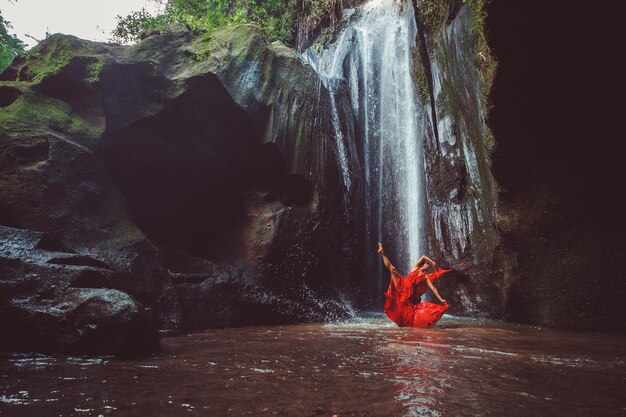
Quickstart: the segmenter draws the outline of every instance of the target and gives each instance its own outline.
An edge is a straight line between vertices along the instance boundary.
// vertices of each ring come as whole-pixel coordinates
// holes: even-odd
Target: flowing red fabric
[[[451,269],[440,269],[435,267],[435,272],[431,273],[432,274],[427,274],[427,276],[431,282],[433,282],[437,279],[443,274],[451,271]]]
[[[386,298],[384,309],[385,314],[400,327],[413,327],[428,328],[434,325],[441,317],[448,308],[447,304],[443,305],[427,302],[416,302],[428,289],[425,279],[428,278],[431,282],[437,279],[443,274],[450,271],[437,268],[432,274],[426,274],[418,270],[414,270],[406,277],[398,275],[398,289],[393,284],[393,280],[390,276],[390,284],[385,294]]]

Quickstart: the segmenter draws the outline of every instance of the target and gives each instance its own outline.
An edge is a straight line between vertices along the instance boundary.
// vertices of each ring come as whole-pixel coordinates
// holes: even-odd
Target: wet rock
[[[328,238],[339,230],[347,234],[343,219],[344,199],[333,153],[320,146],[314,132],[328,136],[328,126],[315,130],[306,119],[321,115],[328,101],[313,100],[320,82],[285,46],[269,44],[253,26],[237,26],[202,37],[175,26],[132,47],[94,43],[63,35],[51,35],[2,74],[3,106],[0,122],[0,227],[33,234],[31,247],[4,259],[3,306],[24,330],[11,344],[16,349],[91,351],[104,337],[111,340],[101,349],[118,352],[133,350],[130,330],[116,338],[109,334],[113,322],[141,334],[150,326],[166,331],[216,326],[310,320],[346,314],[335,288],[346,283],[346,273],[331,266],[343,254],[335,248],[339,241]],[[246,78],[243,69],[256,65],[266,78]],[[77,311],[72,320],[62,320],[63,329],[50,325],[67,311]],[[40,339],[35,335],[48,325],[53,329]],[[239,88],[242,94],[234,101],[230,96]],[[6,231],[5,242],[16,242]]]
[[[9,86],[2,86],[0,89],[0,107],[6,107],[10,105],[22,94],[20,90],[16,88]]]
[[[69,344],[67,351],[72,352],[103,354],[138,354],[154,352],[159,350],[158,333],[149,313],[136,303],[131,296],[118,290],[113,289],[69,288],[64,297],[64,311],[61,320],[68,321],[73,334],[66,336]]]
[[[0,343],[0,349],[53,352],[103,354],[138,354],[158,351],[159,347],[157,330],[153,318],[145,308],[126,293],[118,290],[100,288],[107,280],[112,271],[102,268],[107,264],[92,257],[82,256],[77,260],[75,254],[39,249],[44,233],[0,226],[0,314],[3,319],[0,323],[0,332],[3,336]],[[64,264],[63,259],[73,261]],[[74,288],[79,285],[83,288]]]
[[[90,55],[89,60],[79,62],[93,62],[93,54],[99,54],[98,62],[107,60],[115,48],[107,49],[72,37],[54,36],[32,51],[28,60],[22,62],[23,68],[29,66],[29,75],[24,81],[12,82],[24,93],[14,102],[5,108],[0,116],[0,225],[37,231],[43,234],[39,242],[39,248],[64,254],[50,257],[49,262],[58,264],[104,268],[114,272],[109,278],[110,286],[132,294],[142,303],[156,310],[159,324],[166,327],[176,326],[176,300],[170,297],[166,299],[163,294],[172,294],[173,289],[159,263],[155,248],[130,218],[121,192],[94,151],[95,145],[103,131],[103,125],[97,115],[102,113],[97,109],[98,95],[94,90],[98,82],[92,71],[64,72],[65,67],[84,55]],[[71,96],[61,92],[73,86],[68,80],[84,75],[88,78],[73,81],[89,87]],[[150,272],[143,275],[136,273],[142,269]],[[52,54],[48,60],[44,60],[46,52]]]
[[[493,138],[486,122],[488,83],[486,72],[481,64],[490,60],[488,49],[481,42],[481,33],[474,26],[473,8],[453,0],[439,22],[427,21],[428,14],[417,5],[418,47],[415,76],[421,103],[429,114],[430,129],[426,132],[424,141],[427,211],[425,229],[429,250],[433,258],[455,271],[438,282],[438,287],[450,305],[450,313],[459,315],[500,317],[504,315],[505,294],[503,282],[506,259],[502,251],[500,236],[495,226],[497,187],[490,168],[490,152],[494,145]]]
[[[363,275],[358,248],[362,247],[358,218],[363,215],[361,204],[351,204],[363,193],[349,101],[347,94],[337,94],[340,112],[345,121],[345,135],[351,146],[349,154],[351,173],[355,178],[348,190],[344,186],[335,148],[329,145],[335,141],[333,128],[329,117],[330,99],[328,92],[313,69],[301,61],[294,51],[279,43],[269,43],[257,27],[249,25],[234,25],[214,31],[204,37],[195,37],[190,33],[175,27],[160,36],[149,36],[131,50],[133,55],[150,61],[164,73],[178,79],[214,73],[235,101],[244,109],[251,120],[255,138],[264,144],[255,154],[254,160],[269,161],[253,166],[253,182],[246,193],[254,199],[262,195],[268,204],[281,203],[275,210],[267,210],[265,203],[258,206],[260,213],[246,202],[247,226],[242,231],[243,240],[242,251],[250,253],[250,245],[260,248],[252,238],[258,229],[269,227],[272,236],[263,247],[263,254],[257,251],[254,258],[254,269],[268,283],[288,292],[291,298],[310,304],[301,294],[310,290],[320,300],[337,299],[337,294],[347,287],[356,288]],[[172,45],[177,47],[170,56],[154,53]],[[345,314],[346,310],[341,308],[330,315]],[[271,168],[278,159],[284,166]],[[267,224],[261,225],[259,218],[264,218]],[[342,239],[332,239],[339,234]]]

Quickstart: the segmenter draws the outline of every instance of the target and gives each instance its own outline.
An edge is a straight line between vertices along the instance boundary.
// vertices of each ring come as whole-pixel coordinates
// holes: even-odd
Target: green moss
[[[316,43],[312,46],[316,52],[316,53],[321,54],[326,47],[328,45],[332,42],[334,35],[334,31],[333,27],[327,27],[323,29]]]
[[[247,50],[252,39],[256,36],[260,41],[262,37],[257,27],[250,24],[236,24],[234,25],[230,25],[215,31],[215,40],[223,42],[228,42],[231,50],[236,53]],[[264,42],[267,40],[263,39],[261,40]]]
[[[10,131],[16,131],[35,130],[32,128],[55,127],[65,129],[70,127],[68,116],[70,108],[67,104],[44,96],[40,96],[35,94],[29,90],[25,90],[23,95],[11,105],[7,107],[0,114],[0,122]]]
[[[448,15],[448,0],[418,0],[417,5],[418,13],[424,25],[426,31],[431,34],[439,31],[442,27]]]
[[[141,241],[145,240],[145,235],[132,223],[128,222],[119,222],[119,218],[110,219],[112,224],[121,223],[120,225],[113,230],[111,234],[113,242],[118,245],[131,244],[135,242]]]
[[[88,76],[86,80],[91,83],[94,83],[99,81],[100,74],[104,65],[106,62],[105,58],[101,57],[97,57],[95,62],[91,63],[88,67]]]
[[[413,48],[412,53],[413,70],[413,74],[416,85],[417,92],[421,102],[425,104],[429,102],[430,98],[430,89],[427,78],[426,71],[424,64],[420,56],[418,48]]]
[[[83,139],[90,140],[98,139],[103,132],[103,128],[94,125],[88,122],[81,118],[71,114],[68,115],[70,122],[70,128],[69,132],[72,136]]]
[[[24,55],[26,59],[19,70],[21,80],[39,84],[45,78],[57,74],[70,65],[78,58],[83,62],[89,63],[81,70],[85,72],[81,76],[87,83],[94,83],[98,81],[100,72],[106,61],[102,55],[102,51],[98,50],[96,45],[90,42],[81,40],[72,36],[59,34],[55,34],[47,38]]]
[[[334,10],[336,1],[334,0],[302,0],[302,7],[306,10],[308,10],[308,15],[314,23],[319,23],[322,19],[330,14],[334,14]]]
[[[75,56],[76,49],[69,38],[54,34],[51,38],[47,39],[43,45],[38,48],[34,48],[26,54],[27,61],[25,65],[28,65],[28,73],[33,82],[38,82],[47,75],[55,73],[68,64],[73,56]]]
[[[256,26],[249,24],[233,24],[205,32],[199,39],[200,41],[195,47],[196,51],[193,56],[193,59],[198,62],[202,62],[206,60],[217,51],[226,49],[230,54],[237,55],[245,54],[250,47],[250,43],[255,41],[267,43],[267,39],[263,36],[261,31]]]
[[[0,124],[6,132],[13,132],[17,133],[38,131],[43,132],[50,130],[66,132],[72,136],[83,138],[97,138],[101,133],[100,129],[95,126],[72,114],[70,106],[62,101],[51,98],[34,93],[29,88],[23,87],[24,94],[0,113]]]
[[[462,0],[471,8],[472,14],[472,30],[476,36],[476,44],[475,48],[476,52],[475,60],[475,64],[479,71],[481,76],[482,85],[481,90],[481,102],[483,106],[483,111],[486,116],[491,106],[489,99],[489,94],[492,88],[497,68],[497,62],[494,57],[487,42],[486,21],[486,6],[490,0]]]

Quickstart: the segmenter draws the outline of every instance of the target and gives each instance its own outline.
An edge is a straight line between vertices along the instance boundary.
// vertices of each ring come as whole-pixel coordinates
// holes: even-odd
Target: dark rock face
[[[110,288],[112,272],[105,263],[89,256],[45,249],[44,233],[0,226],[0,312],[3,318],[1,331],[3,335],[0,350],[39,350],[54,352],[104,354],[139,354],[158,350],[158,335],[149,312],[127,293]]]
[[[95,145],[105,126],[105,121],[99,108],[98,80],[94,73],[106,59],[118,51],[69,37],[54,36],[33,50],[28,59],[17,59],[13,64],[18,78],[4,83],[20,92],[19,97],[0,114],[0,225],[41,233],[38,249],[65,254],[46,261],[46,267],[40,274],[33,272],[38,287],[55,285],[56,290],[34,300],[32,305],[19,303],[20,293],[11,285],[3,286],[2,309],[27,309],[20,313],[22,329],[37,327],[40,315],[28,314],[28,310],[44,304],[61,310],[72,282],[56,277],[82,267],[85,271],[77,279],[99,288],[113,288],[132,295],[143,307],[131,313],[121,308],[117,314],[127,315],[129,326],[146,326],[144,330],[156,338],[155,318],[162,327],[175,327],[178,320],[177,301],[174,288],[159,261],[156,249],[130,219],[122,196],[95,152]],[[40,344],[27,343],[23,348],[66,351],[95,350],[88,342],[62,340],[61,331],[56,342],[51,337],[29,339]],[[33,251],[10,262],[23,265],[3,271],[3,284],[22,279],[31,267],[29,259]],[[129,352],[132,346],[112,339],[96,348],[104,352]],[[74,298],[74,307],[93,304],[92,297]],[[144,307],[149,309],[151,318],[140,321],[131,318],[143,312]],[[78,322],[63,321],[66,327],[79,326]],[[97,273],[86,267],[97,268]],[[18,339],[14,346],[21,346]],[[3,325],[11,325],[3,320]]]
[[[301,113],[274,107],[309,90],[301,104],[317,94],[319,80],[285,47],[269,44],[254,27],[242,26],[215,33],[208,40],[176,27],[162,35],[153,35],[131,48],[87,42],[68,36],[53,35],[2,74],[0,129],[0,221],[3,244],[13,247],[13,241],[29,241],[29,250],[0,254],[2,265],[0,309],[15,320],[2,320],[1,333],[22,329],[2,348],[73,352],[133,353],[157,349],[156,329],[171,330],[323,319],[347,314],[335,290],[346,283],[346,271],[333,267],[342,255],[331,238],[337,231],[348,234],[342,214],[343,200],[332,151],[320,149],[306,118],[324,109],[324,101]],[[241,72],[245,65],[260,65],[258,70],[276,80],[248,82]],[[229,96],[239,90],[242,108]],[[286,131],[292,116],[301,119]]]
[[[332,2],[326,2],[324,0],[317,2],[301,2],[295,17],[295,35],[294,40],[295,48],[299,51],[303,51],[316,43],[321,47],[333,40],[337,28],[341,23],[342,18],[344,15],[344,10],[354,8],[366,2],[365,0],[343,0]]]
[[[479,64],[490,65],[489,51],[482,48],[480,34],[474,27],[473,8],[456,1],[440,2],[447,12],[434,21],[425,19],[429,12],[416,2],[416,18],[418,27],[417,50],[414,54],[414,74],[422,106],[429,117],[424,143],[426,203],[427,211],[425,230],[430,255],[444,266],[451,267],[454,271],[438,282],[438,287],[449,303],[451,314],[474,316],[503,317],[506,296],[503,285],[506,262],[496,224],[497,186],[490,168],[490,155],[494,145],[493,137],[486,123],[486,70]]]
[[[104,110],[113,127],[105,132],[99,145],[98,151],[124,195],[130,212],[137,225],[152,239],[161,243],[193,254],[212,258],[225,257],[234,251],[238,242],[231,240],[237,235],[231,231],[242,227],[245,220],[243,191],[250,179],[249,163],[254,143],[252,126],[244,111],[232,101],[217,79],[211,75],[203,78],[197,77],[186,80],[183,91],[174,98],[162,97],[159,93],[175,86],[167,84],[165,79],[160,82],[165,88],[151,90],[154,102],[167,102],[157,115],[128,123],[123,119],[133,112],[125,111],[124,106],[133,104],[116,102],[110,105],[108,98],[104,98]],[[124,79],[132,85],[159,84],[156,80],[133,80],[134,71],[130,65],[122,65],[129,73],[113,65],[102,68],[102,87],[105,92],[118,79]],[[145,71],[135,72],[144,77]]]
[[[497,222],[512,267],[506,277],[506,317],[514,321],[582,330],[626,332],[626,308],[623,299],[626,289],[621,262],[625,250],[623,237],[625,200],[620,194],[623,162],[622,153],[614,151],[619,136],[617,123],[623,112],[623,104],[613,88],[621,77],[611,61],[619,47],[619,13],[608,13],[600,8],[564,7],[559,4],[531,1],[513,4],[492,3],[488,9],[489,42],[499,62],[492,98],[494,107],[489,118],[498,142],[493,160],[494,174],[500,186]]]
[[[358,224],[361,209],[351,204],[363,191],[362,185],[356,180],[349,190],[344,189],[336,150],[333,146],[334,132],[330,118],[330,96],[315,71],[300,60],[294,51],[279,43],[269,43],[258,29],[249,25],[236,25],[213,31],[207,37],[191,37],[188,33],[174,31],[164,36],[148,37],[134,48],[133,54],[146,57],[158,68],[176,78],[214,73],[237,103],[242,106],[253,122],[255,133],[267,148],[262,153],[272,161],[278,161],[281,154],[286,170],[294,173],[269,182],[275,187],[270,194],[258,189],[248,193],[246,205],[252,221],[246,234],[250,243],[246,249],[260,266],[265,282],[281,282],[281,291],[305,305],[316,305],[319,311],[306,317],[315,319],[347,314],[343,303],[333,302],[347,284],[353,289],[358,287],[362,263],[354,250],[361,245]],[[341,119],[351,121],[352,115],[347,94],[339,95]],[[354,148],[350,154],[351,173],[357,178],[360,171],[357,153]],[[171,43],[180,44],[179,48],[168,57],[149,52],[165,48]],[[353,123],[345,123],[345,136],[354,139]],[[277,206],[266,199],[273,194],[280,196],[281,205]]]

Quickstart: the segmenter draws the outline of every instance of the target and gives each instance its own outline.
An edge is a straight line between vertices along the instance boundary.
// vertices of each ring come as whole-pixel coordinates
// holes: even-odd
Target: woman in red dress
[[[386,268],[391,272],[390,283],[386,293],[386,300],[384,308],[385,314],[400,327],[414,327],[429,328],[437,322],[448,308],[446,300],[442,299],[432,282],[444,273],[450,271],[437,268],[435,263],[426,256],[422,256],[415,265],[413,270],[404,278],[391,263],[384,252],[383,246],[379,242],[378,249]],[[426,291],[430,288],[442,305],[428,302],[421,302],[421,297]],[[425,273],[432,265],[434,272],[429,274]]]

